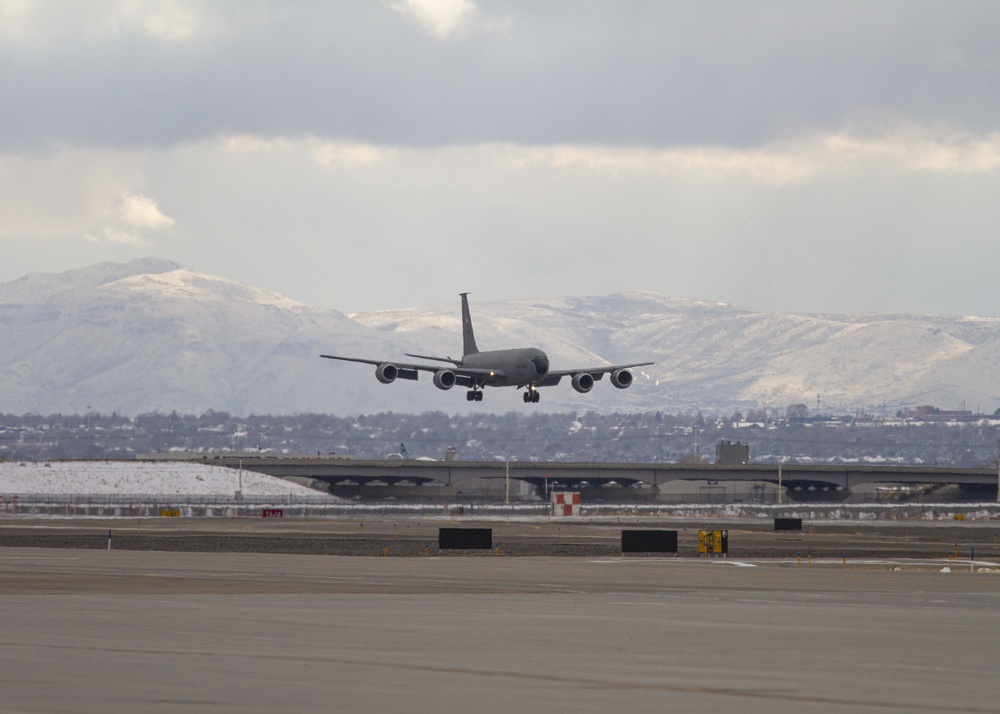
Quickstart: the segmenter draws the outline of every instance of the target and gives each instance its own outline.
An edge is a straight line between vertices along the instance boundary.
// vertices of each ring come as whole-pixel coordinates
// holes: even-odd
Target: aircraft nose
[[[541,356],[543,357],[537,357],[532,360],[534,364],[536,372],[539,376],[545,376],[549,369],[549,361],[547,357]]]

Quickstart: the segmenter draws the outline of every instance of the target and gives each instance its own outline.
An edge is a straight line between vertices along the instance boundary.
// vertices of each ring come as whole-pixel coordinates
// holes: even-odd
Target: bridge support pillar
[[[830,502],[837,503],[846,501],[851,495],[850,489],[829,482],[819,481],[800,480],[790,481],[786,479],[783,483],[785,500],[802,503],[813,503]]]

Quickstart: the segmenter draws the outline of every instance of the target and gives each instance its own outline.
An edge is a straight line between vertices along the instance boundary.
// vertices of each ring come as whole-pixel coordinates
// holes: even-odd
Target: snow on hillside
[[[28,274],[19,279],[0,285],[0,303],[23,304],[39,304],[47,302],[57,295],[96,289],[104,285],[136,275],[153,275],[183,269],[183,265],[171,261],[155,258],[144,258],[125,263],[104,262],[78,269],[55,274],[37,273]]]
[[[351,315],[303,305],[285,297],[150,257],[125,264],[104,263],[55,275],[34,274],[0,286],[0,413],[202,413],[209,410],[248,414],[420,412],[595,411],[601,412],[706,410],[710,413],[823,402],[823,408],[843,412],[928,403],[946,409],[969,408],[991,413],[1000,405],[1000,317],[871,314],[857,315],[769,313],[729,304],[635,292],[602,296],[470,302],[480,350],[533,346],[547,351],[554,369],[585,368],[630,362],[656,362],[636,370],[634,387],[617,391],[604,379],[588,394],[577,394],[567,381],[542,391],[542,403],[526,408],[516,390],[488,389],[484,402],[468,403],[460,387],[446,392],[434,387],[428,375],[391,385],[378,384],[372,367],[320,359],[322,353],[403,361],[407,352],[460,358],[462,344],[459,296],[434,305]]]
[[[240,487],[239,471],[222,467],[180,462],[64,461],[40,462],[0,462],[0,493],[13,495],[36,494],[98,494],[119,495],[142,494],[173,495],[233,495]],[[247,496],[294,495],[323,495],[313,489],[267,475],[242,471],[242,493]]]
[[[303,304],[281,295],[182,267],[162,273],[133,275],[102,285],[98,289],[108,300],[127,299],[140,294],[164,301],[184,301],[193,300],[223,303],[245,303],[261,306],[268,306],[285,310],[305,308]]]
[[[330,376],[328,364],[318,356],[333,342],[355,351],[368,342],[368,331],[335,311],[307,307],[277,295],[200,273],[163,261],[134,261],[115,270],[105,264],[57,276],[32,276],[0,287],[0,412],[85,413],[90,410],[136,414],[150,411],[200,413],[210,409],[240,413],[281,413],[327,410],[335,395],[322,391]]]

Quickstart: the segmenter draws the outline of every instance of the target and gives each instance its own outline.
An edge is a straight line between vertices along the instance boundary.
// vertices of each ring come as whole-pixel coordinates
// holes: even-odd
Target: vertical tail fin
[[[476,344],[470,312],[467,297],[468,293],[460,293],[462,306],[463,344],[463,355],[477,354],[479,351]]]

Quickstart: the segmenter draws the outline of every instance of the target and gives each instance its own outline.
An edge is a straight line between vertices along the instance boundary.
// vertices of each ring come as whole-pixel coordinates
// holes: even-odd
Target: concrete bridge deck
[[[361,460],[332,457],[278,457],[251,455],[204,456],[192,455],[189,460],[283,477],[311,478],[327,482],[332,486],[346,485],[365,486],[380,484],[392,486],[405,485],[456,486],[471,480],[508,478],[542,486],[566,488],[645,485],[656,487],[678,480],[717,482],[747,481],[779,484],[792,493],[847,491],[863,484],[954,485],[983,491],[986,498],[997,498],[998,470],[991,468],[965,468],[941,466],[823,465],[783,464],[780,470],[777,464],[722,465],[718,464],[584,463],[542,462],[383,460]]]

